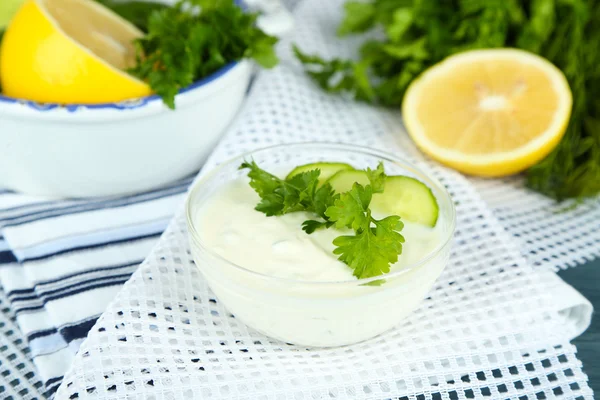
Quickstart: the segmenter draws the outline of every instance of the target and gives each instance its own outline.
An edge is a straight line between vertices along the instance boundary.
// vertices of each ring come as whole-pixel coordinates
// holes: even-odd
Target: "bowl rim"
[[[128,99],[117,102],[112,102],[92,104],[84,103],[67,104],[55,103],[42,103],[24,99],[11,97],[4,95],[0,92],[0,107],[4,104],[24,106],[36,112],[43,112],[60,109],[73,113],[82,109],[89,110],[105,110],[109,109],[116,110],[132,110],[140,108],[157,101],[162,102],[162,98],[156,94],[135,98]],[[211,74],[179,90],[176,96],[189,92],[202,87],[222,77],[243,61],[244,59],[230,62]]]
[[[340,286],[345,285],[366,285],[377,280],[394,278],[407,273],[417,268],[433,259],[452,243],[456,227],[456,210],[453,199],[447,189],[440,183],[438,179],[409,162],[390,153],[368,147],[343,143],[323,142],[296,142],[275,145],[259,148],[228,159],[195,180],[188,192],[185,203],[185,212],[189,238],[212,256],[234,268],[262,279],[269,280],[285,284],[306,285],[313,285],[317,286],[328,285]],[[410,264],[398,271],[378,276],[368,278],[332,281],[314,281],[285,278],[262,273],[241,266],[220,255],[204,244],[195,226],[194,218],[191,214],[192,200],[198,191],[202,189],[205,183],[214,177],[218,172],[231,165],[240,162],[258,152],[284,148],[288,150],[292,147],[300,149],[321,146],[336,150],[341,150],[379,158],[398,165],[402,168],[415,174],[420,180],[424,177],[429,185],[434,185],[443,197],[442,201],[446,202],[449,206],[450,227],[438,245],[425,256],[418,261]]]

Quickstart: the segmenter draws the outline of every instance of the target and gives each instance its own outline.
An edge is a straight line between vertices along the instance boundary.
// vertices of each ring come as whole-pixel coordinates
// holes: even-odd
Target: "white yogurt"
[[[204,243],[210,248],[224,258],[237,265],[266,275],[305,281],[345,281],[354,279],[351,268],[339,261],[333,253],[335,247],[332,242],[338,236],[352,233],[348,231],[340,231],[332,228],[319,230],[309,235],[301,229],[302,223],[308,219],[316,219],[314,214],[303,212],[297,212],[275,217],[268,217],[254,209],[260,199],[245,180],[237,180],[226,186],[210,199],[200,213],[198,223],[202,229],[201,236]],[[439,230],[404,221],[404,228],[401,232],[406,241],[398,262],[391,267],[392,272],[419,261],[439,244]]]
[[[446,246],[424,263],[409,269],[405,267],[421,260],[438,246],[447,226],[442,214],[435,229],[405,222],[403,251],[392,271],[405,271],[386,278],[381,286],[362,286],[352,274],[352,270],[333,254],[333,239],[343,233],[334,229],[321,230],[309,235],[301,230],[302,222],[315,216],[304,213],[293,213],[277,217],[268,217],[254,209],[259,200],[258,195],[250,188],[245,178],[227,184],[195,208],[194,215],[200,242],[192,238],[192,249],[195,261],[213,291],[235,317],[266,335],[291,343],[309,346],[338,346],[362,341],[390,329],[417,307],[446,264],[450,246]]]

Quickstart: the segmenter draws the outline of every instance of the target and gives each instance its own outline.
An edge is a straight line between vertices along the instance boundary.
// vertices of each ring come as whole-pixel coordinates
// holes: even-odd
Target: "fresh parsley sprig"
[[[380,220],[375,219],[369,207],[372,198],[373,190],[371,185],[362,186],[356,182],[350,191],[342,194],[335,201],[334,206],[330,206],[326,212],[329,221],[334,222],[336,228],[352,228],[355,234],[337,237],[333,242],[336,247],[333,253],[339,255],[339,259],[345,263],[354,270],[353,274],[358,278],[367,278],[380,275],[389,272],[391,264],[396,263],[402,251],[402,245],[405,241],[403,236],[399,233],[404,227],[399,216],[389,216]]]
[[[289,179],[281,179],[261,169],[255,161],[241,163],[240,169],[249,169],[250,186],[258,193],[261,199],[255,210],[262,212],[268,216],[280,216],[291,212],[302,211],[312,212],[327,220],[325,212],[334,202],[337,197],[328,183],[318,187],[319,170],[313,170],[298,174]]]
[[[376,170],[366,169],[370,183],[364,186],[358,183],[354,184],[351,190],[343,193],[336,193],[329,183],[319,184],[320,169],[316,169],[298,174],[288,179],[282,179],[263,170],[254,161],[241,163],[240,169],[249,169],[250,186],[257,192],[261,199],[255,209],[267,216],[278,216],[293,212],[304,211],[314,213],[319,219],[305,221],[301,227],[308,235],[319,229],[326,229],[334,226],[339,229],[347,228],[354,230],[354,235],[342,235],[333,240],[335,247],[334,253],[353,270],[353,275],[359,279],[377,276],[390,271],[390,265],[398,261],[398,257],[402,252],[403,237],[399,232],[404,228],[399,216],[389,216],[379,220],[373,217],[369,207],[374,193],[380,193],[384,191],[385,172],[381,162]]]

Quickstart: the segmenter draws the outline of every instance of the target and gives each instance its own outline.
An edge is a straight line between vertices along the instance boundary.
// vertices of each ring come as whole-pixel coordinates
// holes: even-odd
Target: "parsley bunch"
[[[270,68],[279,63],[273,47],[278,39],[268,35],[256,26],[257,14],[245,12],[231,0],[180,0],[172,7],[149,5],[134,9],[132,3],[119,9],[118,2],[111,2],[115,11],[130,19],[148,33],[144,37],[136,41],[137,53],[137,65],[128,72],[149,83],[154,92],[161,96],[166,105],[173,109],[175,96],[179,90],[215,72],[229,63],[246,58],[252,58],[263,67]],[[143,23],[148,10],[151,10],[146,23]]]
[[[379,220],[373,217],[369,207],[373,194],[383,192],[384,188],[385,172],[381,163],[376,170],[366,169],[370,184],[364,186],[357,183],[346,193],[336,193],[329,183],[319,184],[320,169],[316,169],[298,174],[288,179],[281,179],[265,171],[253,161],[241,163],[240,169],[249,169],[250,186],[257,192],[261,199],[255,209],[269,216],[278,216],[293,212],[304,211],[314,213],[319,219],[305,221],[301,227],[308,235],[319,229],[326,229],[334,226],[339,229],[347,228],[353,231],[355,235],[341,235],[332,242],[336,246],[334,253],[353,270],[353,275],[359,279],[377,276],[390,272],[390,265],[398,262],[398,257],[402,252],[403,236],[399,233],[404,227],[399,216],[389,216]]]
[[[600,74],[600,0],[373,0],[369,2],[351,0],[345,4],[345,16],[338,29],[338,36],[360,33],[375,29],[383,29],[383,39],[366,40],[361,48],[358,60],[326,60],[316,56],[305,54],[296,46],[295,54],[318,85],[332,93],[346,92],[358,100],[399,107],[409,83],[428,67],[457,52],[474,49],[504,47],[517,47],[539,54],[557,65],[565,74],[571,87],[574,102],[570,124],[564,138],[556,149],[544,160],[527,171],[527,183],[529,187],[555,199],[578,198],[597,195],[600,191]]]

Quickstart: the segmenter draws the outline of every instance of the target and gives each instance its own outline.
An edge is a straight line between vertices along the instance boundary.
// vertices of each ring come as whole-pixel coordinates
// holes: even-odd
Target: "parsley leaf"
[[[336,228],[340,229],[345,228],[351,228],[356,231],[360,229],[370,222],[367,214],[368,208],[372,198],[372,189],[370,185],[363,186],[354,182],[353,188],[349,191],[340,195],[339,199],[335,200],[334,205],[329,207],[325,213],[329,220],[335,223]]]
[[[329,184],[323,185],[317,189],[320,170],[313,170],[294,175],[290,180],[281,179],[261,169],[255,161],[241,163],[240,169],[249,169],[250,186],[258,193],[261,199],[255,210],[265,213],[268,216],[276,216],[298,211],[309,211],[323,217],[328,206],[332,204],[336,196]]]
[[[346,12],[347,17],[339,27],[337,32],[340,37],[350,33],[363,32],[369,30],[373,25],[375,14],[375,9],[374,4],[358,2],[349,2],[344,5]]]
[[[398,261],[398,256],[402,251],[402,245],[404,238],[399,232],[404,228],[399,216],[391,216],[378,221],[372,218],[370,211],[366,211],[365,225],[363,225],[354,236],[341,236],[334,239],[333,244],[337,246],[333,253],[339,255],[339,260],[344,262],[354,270],[353,274],[359,279],[373,277],[390,272],[390,265]],[[375,222],[375,228],[370,227],[370,221]]]
[[[300,204],[307,209],[314,210],[314,198],[316,194],[316,190],[318,183],[318,179],[320,175],[320,170],[312,170],[294,175],[291,179],[284,181],[284,187],[291,187],[290,193],[293,190],[298,190],[296,203]]]
[[[334,204],[335,200],[340,197],[335,192],[329,183],[325,183],[318,188],[313,198],[312,206],[313,205],[311,210],[320,217],[324,219],[324,221],[311,220],[303,221],[302,228],[308,235],[319,229],[326,229],[334,225],[334,222],[328,220],[328,216],[325,214],[327,209]]]
[[[331,227],[334,223],[327,221],[307,220],[303,222],[302,226],[302,230],[304,230],[307,234],[311,234],[320,229],[325,229]]]
[[[369,168],[366,169],[366,173],[368,178],[370,182],[370,186],[372,187],[372,193],[383,193],[384,190],[385,180],[387,176],[385,173],[383,164],[384,163],[380,162],[375,170],[372,170]]]
[[[370,184],[363,186],[355,182],[351,190],[340,194],[335,192],[329,183],[319,185],[320,170],[316,169],[297,174],[289,179],[282,179],[263,170],[253,161],[241,163],[240,169],[249,169],[250,186],[257,192],[261,199],[255,209],[267,216],[278,216],[293,212],[301,211],[312,212],[322,220],[305,220],[301,228],[309,235],[317,230],[330,228],[334,226],[339,229],[351,228],[356,234],[337,237],[333,242],[336,247],[334,254],[339,255],[339,259],[353,269],[353,275],[360,279],[376,276],[389,272],[391,264],[397,262],[402,250],[403,237],[399,232],[404,228],[399,216],[389,216],[380,220],[373,218],[369,207],[373,193],[381,193],[384,189],[385,171],[381,162],[375,170],[366,169]]]
[[[404,238],[399,232],[404,228],[399,216],[390,216],[380,220],[373,218],[369,207],[372,197],[372,190],[371,185],[362,186],[356,182],[350,191],[342,194],[335,202],[334,206],[329,207],[326,214],[337,228],[352,228],[355,232],[355,236],[340,236],[332,242],[337,246],[333,253],[340,255],[339,259],[351,267],[354,271],[354,275],[359,279],[377,276],[390,271],[390,265],[398,261],[398,256],[402,251],[402,245]]]
[[[137,65],[128,71],[148,83],[154,92],[161,96],[165,104],[171,108],[175,108],[174,99],[179,90],[215,72],[229,63],[250,57],[265,68],[270,68],[279,63],[273,47],[278,39],[266,34],[256,26],[257,14],[245,12],[231,0],[179,0],[174,6],[157,8],[150,13],[146,25],[147,34],[136,41],[137,55]]]
[[[325,183],[318,188],[316,192],[313,200],[314,208],[314,212],[322,218],[326,218],[325,212],[329,207],[333,205],[336,198],[338,197],[332,187],[330,183]]]

